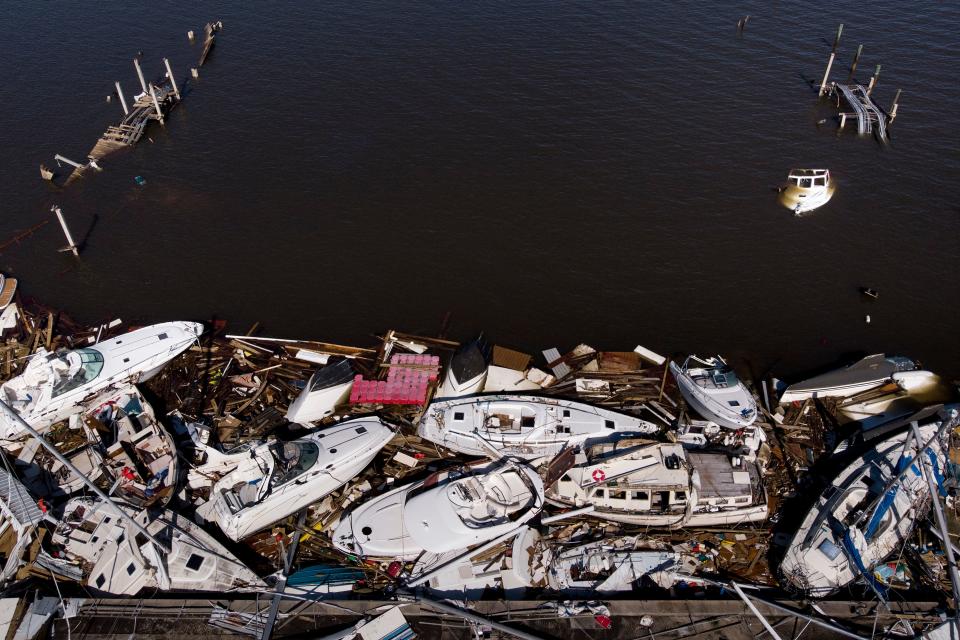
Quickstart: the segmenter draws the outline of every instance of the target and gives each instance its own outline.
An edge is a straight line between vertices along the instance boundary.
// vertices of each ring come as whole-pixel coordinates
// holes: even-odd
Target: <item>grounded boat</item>
[[[190,473],[190,486],[209,484],[211,475],[221,476],[211,487],[209,500],[197,509],[197,517],[216,523],[227,536],[234,540],[240,540],[266,528],[311,504],[320,500],[358,475],[393,437],[394,431],[377,417],[365,417],[342,422],[322,429],[297,440],[286,442],[272,441],[229,456],[207,448],[208,462]]]
[[[931,445],[922,453],[933,466],[935,476],[939,478],[945,462],[945,449],[940,422],[919,427],[922,443],[917,443],[909,433],[903,433],[883,441],[848,466],[821,495],[795,534],[780,568],[781,575],[793,586],[813,596],[826,596],[864,576],[873,585],[872,568],[902,546],[911,535],[917,521],[928,509],[931,496],[921,470],[913,463],[921,446],[932,439]]]
[[[787,184],[780,190],[779,199],[781,204],[792,211],[797,215],[811,211],[825,205],[832,197],[835,191],[835,184],[831,178],[829,170],[823,169],[795,169],[790,171],[787,180]]]
[[[149,531],[156,539],[170,547],[171,554],[160,550],[105,503],[91,498],[74,498],[66,504],[63,518],[38,554],[36,564],[55,573],[58,577],[74,580],[94,592],[133,596],[144,589],[158,589],[164,591],[194,591],[217,592],[262,590],[266,585],[216,540],[184,516],[169,510],[154,514],[123,505],[117,505]]]
[[[473,456],[506,455],[517,456],[529,460],[556,455],[562,448],[578,445],[592,438],[604,438],[623,433],[647,434],[659,432],[660,427],[639,418],[578,402],[549,397],[517,395],[494,395],[433,402],[422,417],[418,427],[419,436],[455,451]]]
[[[353,509],[343,517],[332,536],[334,546],[342,551],[367,557],[413,560],[425,552],[440,554],[471,547],[517,530],[526,522],[539,513],[543,506],[543,484],[537,472],[529,466],[511,461],[496,461],[447,472],[438,472],[421,481],[400,487],[366,502]]]
[[[703,417],[714,421],[721,426],[736,429],[750,426],[757,418],[757,407],[753,396],[736,375],[731,367],[720,357],[702,359],[695,356],[689,356],[680,367],[671,361],[670,369],[677,382],[679,390],[687,402]]]
[[[310,423],[320,420],[333,414],[337,406],[343,403],[349,396],[355,379],[355,373],[349,360],[344,360],[324,367],[315,372],[309,379],[303,390],[289,407],[285,417],[288,421],[296,423]]]
[[[676,582],[681,571],[681,555],[667,548],[643,548],[642,540],[635,536],[605,539],[578,545],[562,544],[538,537],[515,549],[513,562],[520,566],[529,566],[532,575],[543,575],[531,586],[548,588],[558,592],[606,593],[630,591],[647,583],[663,588],[669,588]]]
[[[559,506],[580,508],[593,505],[591,516],[634,525],[670,528],[728,525],[765,520],[768,514],[767,499],[759,466],[722,453],[687,451],[679,444],[662,444],[634,438],[591,445],[574,457],[574,464],[546,492],[547,501]]]
[[[169,322],[145,327],[85,348],[51,353],[42,348],[31,358],[22,374],[4,383],[0,389],[4,401],[19,413],[26,422],[39,431],[44,431],[51,425],[79,411],[79,407],[108,388],[119,383],[134,383],[148,380],[172,359],[190,347],[203,331],[203,325],[191,322]],[[0,439],[13,440],[25,435],[18,422],[5,415],[0,418]]]
[[[459,397],[481,392],[485,383],[492,353],[492,347],[480,336],[475,340],[464,344],[454,353],[447,368],[443,383],[435,396],[441,398]]]
[[[14,297],[18,283],[17,279],[8,277],[0,273],[0,310],[6,309],[12,301]]]
[[[919,366],[911,359],[900,356],[887,356],[883,354],[875,354],[866,357],[846,367],[825,373],[789,386],[780,397],[781,404],[809,399],[827,397],[849,397],[873,389],[889,382],[897,382],[901,380],[908,385],[917,377]]]

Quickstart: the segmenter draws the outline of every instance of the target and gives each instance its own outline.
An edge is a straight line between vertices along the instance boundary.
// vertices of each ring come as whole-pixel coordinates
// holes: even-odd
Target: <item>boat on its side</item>
[[[939,421],[919,427],[922,443],[917,443],[909,431],[886,439],[846,467],[817,500],[796,532],[780,567],[780,572],[787,583],[811,596],[820,597],[826,596],[862,577],[872,582],[872,569],[901,547],[911,535],[918,519],[928,511],[931,497],[917,460],[918,455],[923,456],[923,463],[932,465],[935,476],[940,477],[946,460],[944,435],[947,431]],[[921,447],[929,441],[931,445],[921,452]]]
[[[565,447],[579,445],[590,439],[601,439],[626,433],[639,434],[651,434],[660,431],[660,426],[636,417],[578,402],[550,397],[519,395],[492,395],[486,396],[434,401],[424,414],[418,426],[418,436],[460,453],[475,456],[490,456],[492,451],[529,460],[556,455]]]
[[[666,444],[634,439],[623,440],[595,444],[576,454],[573,465],[545,492],[549,503],[568,508],[595,507],[590,516],[628,524],[670,529],[685,527],[724,526],[766,520],[768,513],[767,498],[758,464],[723,453],[688,451],[680,444]]]
[[[883,354],[873,354],[845,367],[822,374],[794,384],[786,388],[780,398],[780,404],[787,404],[816,398],[831,397],[851,397],[889,383],[901,381],[905,386],[912,386],[919,373],[919,365],[911,359],[900,356],[887,356]]]
[[[788,175],[786,185],[780,190],[779,201],[785,207],[793,211],[795,215],[800,215],[816,209],[826,204],[833,197],[836,187],[828,169],[793,169]]]
[[[146,381],[156,374],[171,360],[191,346],[203,332],[203,325],[191,322],[168,322],[141,328],[91,346],[68,351],[63,350],[52,353],[41,348],[32,356],[23,373],[0,386],[3,400],[20,414],[23,420],[42,433],[53,424],[78,412],[85,403],[114,385]],[[18,422],[3,414],[0,418],[0,440],[14,440],[26,434]]]
[[[433,474],[424,480],[402,486],[363,503],[346,514],[332,533],[333,546],[345,552],[362,556],[405,560],[413,560],[425,552],[440,554],[463,549],[503,536],[517,529],[540,512],[544,504],[543,484],[537,472],[529,466],[509,460],[501,460]]]
[[[679,366],[671,361],[670,369],[677,382],[679,390],[687,402],[703,417],[727,428],[738,429],[752,425],[757,416],[757,405],[751,393],[738,378],[732,368],[719,356],[705,359],[691,355]]]
[[[285,417],[288,421],[296,423],[311,423],[332,415],[338,405],[342,404],[349,396],[354,383],[355,373],[349,360],[345,359],[336,363],[323,367],[311,375],[303,390],[289,407]]]
[[[313,432],[302,438],[287,442],[269,441],[232,455],[222,454],[208,447],[208,463],[191,473],[191,485],[195,486],[212,476],[220,476],[211,488],[209,500],[197,509],[197,516],[206,521],[215,522],[230,539],[238,541],[266,528],[323,498],[356,477],[394,436],[394,431],[379,418],[372,416],[345,421]]]
[[[266,584],[211,536],[184,516],[172,511],[151,512],[123,505],[116,505],[145,528],[160,542],[170,548],[170,554],[159,548],[106,503],[97,499],[83,497],[72,499],[65,505],[63,518],[37,555],[36,563],[56,574],[58,578],[73,580],[95,593],[133,596],[145,589],[169,591],[227,592],[264,590]]]
[[[492,354],[492,348],[482,336],[474,340],[463,344],[455,351],[447,368],[444,380],[436,395],[437,398],[448,398],[459,397],[482,392],[486,380]]]

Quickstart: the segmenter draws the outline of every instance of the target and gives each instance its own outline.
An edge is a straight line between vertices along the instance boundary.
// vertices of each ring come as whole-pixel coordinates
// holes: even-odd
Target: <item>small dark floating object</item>
[[[145,178],[142,176],[136,176],[134,179],[135,183],[139,186],[143,186],[146,182]]]
[[[866,287],[862,287],[858,290],[864,295],[871,298],[876,299],[879,297],[879,292],[872,288]]]

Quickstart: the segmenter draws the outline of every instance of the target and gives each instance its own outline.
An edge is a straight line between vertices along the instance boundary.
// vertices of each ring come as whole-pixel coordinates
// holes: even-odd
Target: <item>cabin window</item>
[[[78,349],[62,357],[61,361],[68,365],[69,369],[65,376],[54,387],[51,397],[56,397],[73,390],[90,382],[100,374],[104,365],[103,355],[94,349]]]
[[[96,578],[95,583],[98,588],[100,588],[105,584],[106,580],[104,574],[101,574]]]
[[[801,178],[800,181],[800,186],[804,188],[808,188],[812,186],[812,179],[810,178]]]
[[[623,490],[609,490],[609,498],[617,500],[627,500],[627,492]]]
[[[456,421],[464,421],[465,417],[465,413],[463,412],[455,412],[453,416],[453,420]]]
[[[649,496],[647,492],[643,491],[634,491],[630,493],[633,500],[640,500],[645,501],[649,500]]]
[[[614,429],[615,425],[614,421],[610,420],[605,420],[605,427],[608,429]]]
[[[127,571],[128,576],[132,576],[136,570],[136,566],[134,563],[130,563],[126,568],[126,573]]]
[[[99,537],[97,536],[92,536],[91,541],[91,542],[96,543],[99,539]]]
[[[319,448],[315,443],[308,441],[293,441],[289,442],[273,444],[270,448],[277,464],[270,484],[274,486],[291,481],[308,470],[316,463],[319,456]]]
[[[686,500],[686,492],[684,491],[676,491],[674,494],[674,500],[679,503],[681,502],[685,502]]]
[[[186,568],[195,571],[199,570],[203,563],[205,558],[203,556],[196,554],[191,554],[189,558],[186,563]]]
[[[818,186],[824,186],[825,184],[825,178],[821,177],[819,177],[814,179],[814,184]]]
[[[568,474],[564,474],[560,479],[560,482],[571,482],[573,481]]]
[[[839,547],[829,540],[823,540],[817,548],[822,553],[831,561],[836,559],[840,555],[841,551]]]
[[[356,433],[358,434],[362,434],[367,432],[367,430],[366,428],[361,426],[361,427],[356,428]]]
[[[733,407],[736,407],[740,406],[740,405],[739,401],[734,400],[730,400],[729,399],[728,404]]]
[[[568,409],[564,409],[562,412],[562,416],[565,418],[567,418],[571,417],[571,411]]]
[[[737,504],[738,503],[745,503],[749,502],[749,498],[747,497],[740,497],[736,499]]]
[[[598,498],[606,498],[606,489],[602,488],[595,488],[591,493],[591,497]]]
[[[560,426],[557,427],[556,432],[562,434],[570,434],[571,432],[570,427],[560,425]]]
[[[521,416],[521,428],[531,428],[535,427],[536,423],[535,416]]]

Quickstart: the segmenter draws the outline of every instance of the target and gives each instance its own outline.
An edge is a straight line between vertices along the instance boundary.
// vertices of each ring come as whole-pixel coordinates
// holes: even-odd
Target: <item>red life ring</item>
[[[606,478],[604,471],[600,469],[593,470],[592,477],[596,483],[603,482]]]

